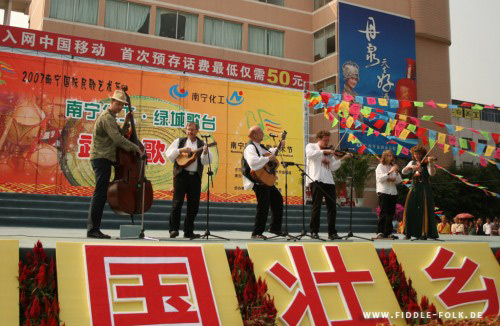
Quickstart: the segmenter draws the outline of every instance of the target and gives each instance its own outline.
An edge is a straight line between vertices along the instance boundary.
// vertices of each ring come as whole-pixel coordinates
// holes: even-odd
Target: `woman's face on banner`
[[[358,82],[358,78],[356,77],[349,77],[346,82],[351,89],[354,89],[356,86]]]

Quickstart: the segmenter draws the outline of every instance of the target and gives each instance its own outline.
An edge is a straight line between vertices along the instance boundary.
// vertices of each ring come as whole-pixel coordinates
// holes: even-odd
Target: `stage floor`
[[[0,227],[0,239],[15,239],[19,240],[19,248],[32,248],[39,239],[47,250],[55,248],[56,242],[95,242],[113,244],[119,244],[128,242],[139,243],[147,243],[151,241],[140,239],[119,239],[119,230],[112,230],[102,229],[103,232],[113,237],[109,240],[90,239],[86,238],[86,230],[80,229],[42,228],[4,227]],[[246,249],[246,244],[250,242],[264,242],[264,240],[258,240],[250,239],[250,232],[230,231],[222,231],[210,232],[214,235],[229,239],[229,241],[221,240],[212,237],[208,240],[204,239],[199,239],[191,240],[182,238],[182,231],[179,237],[170,240],[168,231],[154,230],[144,232],[147,237],[155,238],[161,243],[172,244],[219,243],[223,243],[226,249],[234,249],[238,247],[242,249]],[[487,242],[492,249],[500,249],[500,236],[479,236],[457,235],[441,235],[440,239],[447,243],[454,242]],[[400,240],[377,240],[373,242],[376,249],[390,249],[394,242],[403,243],[436,243],[437,241],[430,240],[422,241],[410,241],[401,239],[405,236],[399,235]],[[265,242],[272,243],[278,242],[283,243],[302,243],[323,242],[305,237],[299,241],[287,240],[281,236],[277,238],[265,240]],[[352,242],[367,241],[354,237],[345,240],[325,241],[332,243]],[[356,233],[355,236],[370,239],[376,235],[372,233]],[[327,240],[327,233],[320,233],[320,236]],[[204,234],[204,231],[195,230],[196,233]],[[272,236],[268,232],[264,235]],[[344,232],[338,235],[345,236]]]

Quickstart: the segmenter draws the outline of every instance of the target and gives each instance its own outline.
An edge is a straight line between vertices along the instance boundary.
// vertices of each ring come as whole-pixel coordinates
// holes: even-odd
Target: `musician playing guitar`
[[[243,181],[245,190],[252,189],[255,193],[257,201],[257,210],[255,218],[254,227],[251,238],[256,239],[267,239],[263,234],[265,230],[269,209],[271,207],[272,217],[269,232],[277,235],[281,235],[281,231],[283,212],[283,197],[275,185],[269,186],[260,182],[253,177],[250,171],[257,171],[262,169],[271,161],[278,163],[275,154],[278,148],[273,148],[268,150],[265,146],[261,144],[264,135],[262,130],[259,126],[254,126],[249,129],[248,136],[250,140],[246,146],[243,154],[242,163]],[[280,141],[280,147],[284,146],[284,141]]]
[[[209,164],[209,154],[211,162],[212,157],[207,145],[197,137],[199,126],[193,122],[189,122],[186,127],[186,137],[179,138],[173,141],[167,150],[166,155],[169,160],[174,163],[173,173],[174,177],[174,194],[172,204],[172,209],[169,221],[169,227],[170,237],[175,239],[179,234],[180,220],[182,207],[186,193],[187,195],[187,212],[184,223],[184,238],[199,238],[201,235],[193,233],[194,227],[194,221],[197,215],[200,201],[201,185],[203,170],[203,166]],[[194,153],[194,158],[191,163],[178,165],[179,158],[189,157],[191,153]],[[204,150],[200,151],[201,147]]]

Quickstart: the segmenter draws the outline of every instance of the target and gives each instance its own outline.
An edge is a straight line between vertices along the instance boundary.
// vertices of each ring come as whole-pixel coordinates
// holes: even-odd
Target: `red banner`
[[[9,26],[0,26],[0,46],[25,49],[37,51],[50,52],[67,55],[134,64],[187,72],[258,83],[299,89],[303,89],[304,83],[309,80],[309,75],[302,73],[274,68],[212,58],[176,52],[92,39],[29,29],[18,28]]]

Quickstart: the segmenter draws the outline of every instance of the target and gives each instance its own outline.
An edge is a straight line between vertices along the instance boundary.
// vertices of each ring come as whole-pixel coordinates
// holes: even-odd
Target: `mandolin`
[[[270,187],[274,185],[278,178],[276,174],[276,171],[279,165],[279,162],[273,161],[269,161],[262,169],[256,170],[251,170],[250,173],[253,179],[259,183]],[[283,131],[281,135],[281,140],[274,154],[276,156],[278,155],[279,151],[283,149],[282,143],[286,138],[287,132]],[[268,156],[273,155],[270,153],[266,153],[262,156]]]
[[[194,162],[197,158],[197,153],[203,150],[203,146],[199,148],[190,152],[192,153],[180,153],[178,157],[177,156],[176,161],[179,166],[179,167],[184,168],[188,166]],[[218,142],[213,142],[213,143],[206,145],[209,147],[215,146]]]

